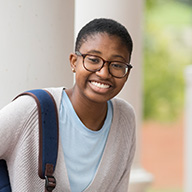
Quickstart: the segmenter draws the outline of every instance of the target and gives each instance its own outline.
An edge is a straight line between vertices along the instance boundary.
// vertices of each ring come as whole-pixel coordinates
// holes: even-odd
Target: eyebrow
[[[91,50],[86,53],[88,54],[101,54],[99,55],[103,54],[99,51],[95,50]]]
[[[88,54],[97,54],[101,55],[102,53],[100,51],[96,50],[91,50],[86,53]],[[112,55],[112,57],[116,58],[120,58],[124,60],[126,63],[126,60],[123,56],[119,55]]]

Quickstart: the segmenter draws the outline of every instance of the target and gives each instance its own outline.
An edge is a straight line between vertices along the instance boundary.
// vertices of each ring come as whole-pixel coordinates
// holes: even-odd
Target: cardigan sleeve
[[[129,159],[127,168],[129,169],[125,170],[125,171],[122,177],[115,190],[115,192],[126,192],[128,191],[129,183],[131,168],[131,167],[133,160],[135,152],[135,141],[132,146],[130,159]]]
[[[19,138],[22,133],[22,131],[25,127],[27,119],[35,108],[35,107],[33,99],[28,96],[22,96],[17,99],[13,101],[2,109],[0,111],[0,159],[7,159],[11,154],[14,148],[19,140]]]
[[[131,129],[129,133],[130,135],[131,145],[130,149],[128,153],[129,154],[129,158],[127,160],[127,165],[125,170],[119,182],[114,191],[117,192],[126,192],[128,191],[131,168],[134,158],[136,147],[136,128],[135,113],[133,108],[129,104],[127,105],[124,104],[122,108],[123,108],[124,112],[124,114],[129,114],[128,117],[129,115],[128,121],[132,128]]]
[[[132,146],[130,152],[130,157],[127,164],[127,168],[121,178],[121,179],[116,187],[117,188],[113,191],[116,192],[126,192],[128,191],[129,183],[131,168],[131,166],[133,162],[135,152],[136,144],[135,145],[136,141],[133,137],[133,141]]]

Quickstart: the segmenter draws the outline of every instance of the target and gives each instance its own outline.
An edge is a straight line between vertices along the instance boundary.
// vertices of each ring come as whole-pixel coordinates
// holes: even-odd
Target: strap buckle
[[[46,180],[45,185],[45,187],[47,191],[52,192],[52,191],[56,186],[56,180],[54,176],[45,176],[45,182]]]

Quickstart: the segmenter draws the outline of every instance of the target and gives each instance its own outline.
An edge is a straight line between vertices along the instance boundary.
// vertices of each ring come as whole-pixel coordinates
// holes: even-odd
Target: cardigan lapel
[[[58,155],[57,162],[54,175],[58,182],[60,187],[61,188],[56,190],[58,191],[62,191],[64,190],[66,192],[70,192],[70,185],[69,181],[66,167],[65,163],[64,156],[62,148],[61,139],[59,142]]]

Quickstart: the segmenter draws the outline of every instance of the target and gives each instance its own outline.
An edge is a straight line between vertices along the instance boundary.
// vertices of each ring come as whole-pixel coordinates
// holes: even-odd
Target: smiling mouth
[[[107,89],[111,87],[109,84],[105,84],[93,81],[90,82],[90,83],[95,86],[102,89]]]

